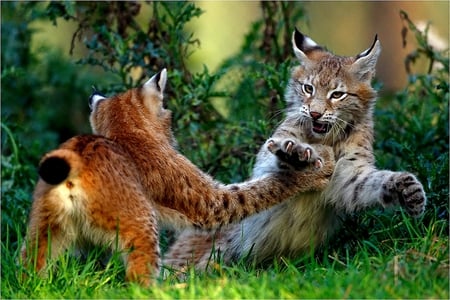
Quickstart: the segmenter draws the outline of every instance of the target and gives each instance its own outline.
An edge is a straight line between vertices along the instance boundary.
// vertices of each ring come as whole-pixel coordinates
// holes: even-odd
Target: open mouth
[[[316,121],[313,121],[313,128],[312,128],[314,132],[319,134],[323,134],[328,133],[332,126],[328,123],[324,123]]]

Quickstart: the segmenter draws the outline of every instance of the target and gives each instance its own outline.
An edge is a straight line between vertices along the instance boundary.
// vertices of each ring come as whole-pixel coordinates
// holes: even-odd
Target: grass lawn
[[[54,263],[53,271],[49,271],[47,278],[40,278],[34,272],[22,281],[17,280],[25,271],[15,263],[18,251],[11,251],[11,245],[2,241],[2,276],[1,291],[3,299],[18,298],[158,298],[166,299],[181,298],[239,298],[393,298],[397,299],[414,298],[432,298],[449,299],[449,258],[448,237],[444,237],[446,222],[437,221],[426,228],[418,221],[411,221],[405,215],[397,218],[398,223],[380,232],[373,232],[374,239],[385,238],[400,228],[407,233],[404,238],[387,239],[376,244],[370,240],[355,241],[353,249],[328,249],[294,262],[282,260],[266,268],[260,268],[239,264],[229,267],[215,263],[212,271],[207,273],[192,270],[182,275],[169,271],[165,279],[159,278],[151,288],[143,288],[137,285],[124,282],[124,268],[119,258],[115,256],[104,266],[99,266],[101,250],[97,248],[82,261],[68,254],[64,255]]]

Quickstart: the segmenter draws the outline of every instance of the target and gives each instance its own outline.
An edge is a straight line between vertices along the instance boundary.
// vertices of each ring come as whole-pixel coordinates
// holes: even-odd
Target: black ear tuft
[[[95,87],[96,86],[92,86],[93,91],[91,95],[89,97],[89,106],[92,110],[93,106],[94,101],[93,101],[95,96],[100,96],[98,97],[106,98],[106,96],[105,96],[98,91],[97,90]]]
[[[306,54],[310,51],[319,50],[326,50],[321,46],[319,45],[309,37],[300,32],[297,28],[295,28],[292,40],[294,49],[298,49]]]
[[[160,82],[161,72],[163,71],[159,71],[158,73],[154,75],[155,83],[156,83],[156,87],[159,93],[160,91],[161,93],[162,88],[160,87],[159,80]]]
[[[375,45],[378,40],[378,34],[376,34],[374,38],[373,44],[372,45],[369,50],[369,54],[375,46]]]
[[[378,34],[376,34],[374,39],[373,43],[370,48],[356,56],[356,59],[358,59],[367,55],[372,52],[373,48],[375,47],[376,43],[378,40]]]
[[[301,49],[303,46],[303,44],[305,37],[297,28],[298,27],[295,27],[294,36],[294,41],[297,48]]]
[[[58,184],[64,181],[68,177],[70,170],[70,166],[68,162],[64,159],[59,157],[52,156],[44,160],[40,165],[38,171],[39,174],[42,179],[49,184],[54,185]]]

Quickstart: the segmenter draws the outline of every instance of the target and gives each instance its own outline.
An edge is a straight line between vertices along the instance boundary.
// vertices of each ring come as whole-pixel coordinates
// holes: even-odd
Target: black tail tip
[[[40,176],[43,180],[49,184],[54,185],[58,184],[64,181],[68,177],[70,170],[70,166],[68,162],[64,159],[59,157],[49,157],[42,162],[39,167],[38,172]]]

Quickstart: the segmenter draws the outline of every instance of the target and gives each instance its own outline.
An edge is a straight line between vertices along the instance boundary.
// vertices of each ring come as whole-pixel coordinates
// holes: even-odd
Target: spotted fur
[[[294,52],[300,63],[293,71],[286,92],[286,118],[259,152],[253,172],[253,178],[259,178],[269,172],[299,167],[298,157],[307,148],[314,152],[314,143],[333,147],[336,167],[330,182],[324,191],[306,193],[245,219],[241,222],[213,233],[185,230],[166,255],[165,264],[179,268],[192,264],[200,269],[205,268],[212,258],[220,256],[221,260],[226,263],[245,258],[258,263],[284,256],[290,257],[300,255],[320,245],[334,234],[344,217],[354,212],[379,205],[385,207],[400,205],[413,217],[419,217],[424,212],[426,197],[421,184],[412,173],[376,169],[373,151],[373,109],[376,99],[376,93],[371,84],[381,47],[377,37],[369,49],[353,57],[340,57],[329,52],[309,38],[296,30],[292,38]],[[273,143],[281,146],[272,154],[267,148]]]
[[[171,112],[162,107],[163,93],[166,82],[166,70],[152,77],[144,86],[109,98],[103,96],[96,92],[90,97],[91,125],[95,135],[75,136],[42,158],[39,168],[40,178],[35,189],[27,237],[22,249],[22,261],[28,267],[35,267],[39,272],[44,269],[48,259],[56,257],[71,245],[82,246],[87,242],[106,245],[121,252],[126,266],[126,278],[148,286],[152,281],[152,275],[158,275],[160,267],[160,252],[158,242],[158,220],[177,227],[190,226],[201,228],[213,228],[234,222],[289,198],[299,192],[323,189],[328,182],[334,166],[333,153],[324,147],[321,156],[308,154],[303,158],[304,168],[299,172],[275,172],[239,184],[225,185],[215,181],[196,167],[173,147],[175,142],[171,130]]]

